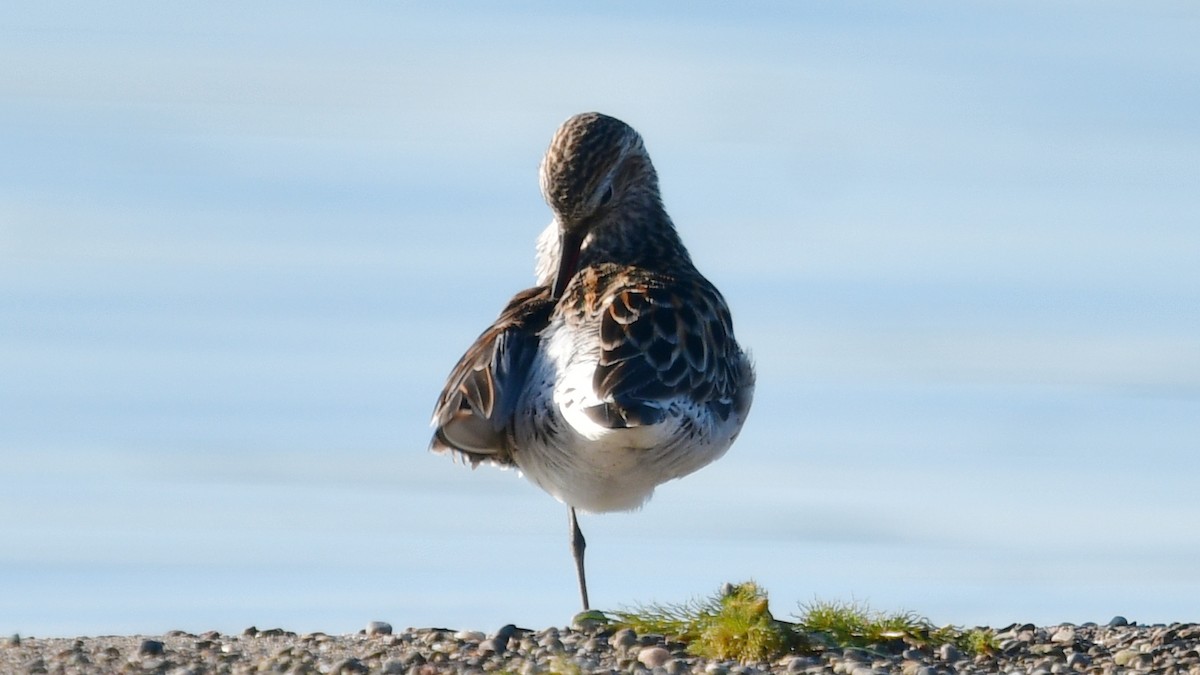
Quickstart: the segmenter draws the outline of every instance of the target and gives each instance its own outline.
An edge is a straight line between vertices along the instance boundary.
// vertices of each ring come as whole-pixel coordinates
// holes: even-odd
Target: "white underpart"
[[[517,465],[530,480],[564,503],[590,513],[637,509],[645,503],[659,484],[691,473],[720,457],[730,445],[736,428],[712,427],[717,422],[705,408],[682,397],[663,403],[669,414],[660,424],[614,429],[595,423],[583,409],[603,403],[593,389],[598,337],[593,333],[567,329],[559,318],[550,328],[534,365],[532,381],[517,424]],[[687,422],[708,432],[687,436]],[[553,433],[534,434],[534,426]]]
[[[659,424],[615,429],[597,424],[584,410],[605,403],[594,391],[594,377],[600,352],[598,326],[587,328],[568,323],[558,314],[543,335],[540,351],[531,367],[529,380],[517,413],[515,462],[526,477],[557,499],[580,510],[594,513],[637,509],[648,501],[658,484],[690,474],[722,456],[734,440],[743,420],[735,415],[722,422],[704,405],[683,396],[661,402],[667,416]],[[560,255],[559,225],[555,219],[538,237],[535,270],[539,285],[552,285],[556,280]]]

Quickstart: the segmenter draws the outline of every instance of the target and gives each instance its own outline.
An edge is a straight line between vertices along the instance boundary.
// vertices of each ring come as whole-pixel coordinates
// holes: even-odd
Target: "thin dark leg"
[[[578,523],[574,507],[569,507],[571,538],[571,545],[577,571],[584,612],[590,609],[584,567],[584,551],[586,547],[586,543]]]

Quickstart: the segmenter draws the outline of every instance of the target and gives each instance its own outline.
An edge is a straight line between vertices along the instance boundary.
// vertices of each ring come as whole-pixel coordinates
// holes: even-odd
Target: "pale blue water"
[[[430,407],[452,362],[532,273],[533,239],[549,217],[537,194],[536,165],[554,127],[571,113],[599,108],[642,130],[661,174],[667,203],[699,264],[725,292],[760,371],[757,401],[742,439],[720,463],[661,490],[643,512],[584,517],[593,601],[602,607],[684,599],[751,576],[767,587],[779,616],[814,598],[864,600],[881,609],[913,609],[940,623],[1197,620],[1200,612],[1200,230],[1199,15],[1192,5],[763,5],[743,14],[716,4],[576,11],[534,2],[500,12],[479,4],[426,12],[385,6],[297,5],[104,6],[50,3],[9,11],[0,27],[0,449],[0,633],[65,635],[270,627],[347,633],[371,621],[493,629],[509,621],[536,627],[565,623],[578,607],[563,507],[510,472],[468,469],[426,452]]]

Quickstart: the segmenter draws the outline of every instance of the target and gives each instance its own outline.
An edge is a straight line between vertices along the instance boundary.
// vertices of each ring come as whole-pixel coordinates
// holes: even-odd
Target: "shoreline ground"
[[[960,675],[970,673],[1021,673],[1028,675],[1141,672],[1200,675],[1200,624],[1131,625],[1118,617],[1107,625],[1069,624],[1039,627],[1028,624],[996,628],[993,653],[967,654],[950,644],[921,649],[910,645],[882,645],[879,649],[829,648],[806,654],[789,654],[765,663],[706,660],[689,654],[682,644],[660,635],[639,635],[630,630],[550,628],[536,631],[509,626],[490,632],[428,628],[393,631],[389,625],[375,621],[360,633],[347,635],[306,634],[250,628],[238,635],[174,631],[162,636],[111,636],[68,638],[11,637],[0,640],[0,673],[158,673],[176,675],[267,672],[340,674],[377,673],[395,674],[456,672],[549,673],[696,673],[738,675],[769,672],[850,675],[899,672],[905,675]]]

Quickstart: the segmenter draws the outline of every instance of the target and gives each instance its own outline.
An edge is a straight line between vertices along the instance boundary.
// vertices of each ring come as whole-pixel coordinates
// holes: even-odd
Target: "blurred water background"
[[[535,628],[566,623],[578,606],[564,508],[512,472],[467,469],[426,451],[429,411],[451,365],[512,294],[532,281],[533,239],[550,217],[537,191],[537,164],[554,128],[573,112],[604,110],[640,129],[660,172],[666,203],[700,267],[725,293],[760,372],[755,408],[740,440],[721,462],[663,488],[642,512],[584,517],[593,602],[601,607],[686,599],[750,577],[766,587],[781,618],[814,599],[858,600],[956,625],[1106,621],[1118,613],[1140,622],[1200,620],[1200,44],[1194,3],[618,3],[589,8],[551,3],[44,3],[7,6],[0,32],[0,632],[42,636],[266,628],[349,633],[372,621],[491,630],[509,621]]]

